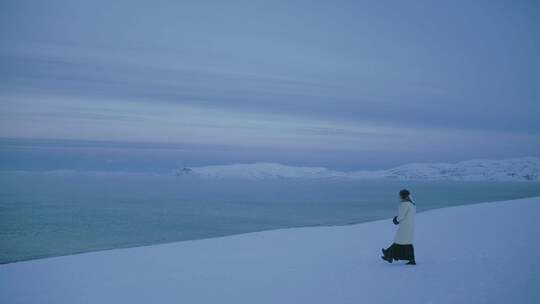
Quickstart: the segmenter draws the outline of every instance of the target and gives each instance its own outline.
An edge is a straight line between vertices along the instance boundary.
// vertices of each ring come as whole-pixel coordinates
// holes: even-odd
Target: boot
[[[392,263],[393,261],[393,259],[389,257],[383,256],[381,256],[381,258],[389,263]]]

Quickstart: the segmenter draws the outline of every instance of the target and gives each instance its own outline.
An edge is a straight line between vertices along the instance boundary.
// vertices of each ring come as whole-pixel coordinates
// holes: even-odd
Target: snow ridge
[[[221,165],[197,167],[185,167],[173,171],[176,176],[193,176],[205,178],[269,179],[288,179],[295,178],[314,179],[337,178],[370,179],[424,180],[482,181],[540,181],[540,157],[523,157],[521,158],[510,158],[498,160],[488,160],[482,159],[463,161],[456,163],[412,163],[385,170],[347,172],[331,170],[321,167],[303,167],[289,166],[276,163],[263,163],[241,164]]]

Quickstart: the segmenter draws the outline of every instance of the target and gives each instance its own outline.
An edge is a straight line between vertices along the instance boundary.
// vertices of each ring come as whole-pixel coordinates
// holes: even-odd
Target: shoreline
[[[267,229],[245,232],[206,237],[157,243],[147,243],[135,245],[130,245],[91,250],[86,250],[78,252],[56,255],[50,255],[41,257],[25,259],[7,262],[0,262],[0,266],[33,261],[72,256],[118,250],[128,250],[134,248],[148,247],[181,243],[225,238],[230,237],[275,231],[310,228],[329,227],[346,227],[376,222],[385,221],[392,218],[385,218],[369,219],[364,221],[342,224],[331,225],[323,224],[318,224],[312,225],[287,227],[272,229]],[[540,198],[540,196],[533,196],[529,197],[525,197],[508,200],[504,199],[492,201],[470,203],[466,203],[450,206],[445,206],[424,210],[417,211],[417,214],[438,210],[450,208],[458,208],[464,206],[471,206],[475,205],[496,203],[503,202],[510,202],[516,200]]]

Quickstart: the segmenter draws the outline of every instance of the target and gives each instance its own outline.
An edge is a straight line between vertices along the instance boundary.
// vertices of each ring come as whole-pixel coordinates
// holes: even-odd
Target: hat
[[[409,198],[410,194],[410,192],[406,189],[402,189],[401,191],[400,189],[399,195],[402,199],[406,199]]]

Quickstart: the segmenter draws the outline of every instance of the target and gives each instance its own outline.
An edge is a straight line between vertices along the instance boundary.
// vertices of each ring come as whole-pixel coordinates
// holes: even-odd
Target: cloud
[[[29,96],[25,97],[1,96],[0,101],[2,124],[1,137],[41,138],[50,138],[131,142],[207,144],[227,146],[307,150],[312,149],[320,151],[344,150],[353,151],[382,151],[394,149],[405,152],[428,153],[435,153],[450,149],[454,151],[473,148],[480,149],[502,147],[509,145],[516,145],[530,149],[537,149],[539,145],[533,143],[540,136],[523,134],[512,132],[478,131],[442,128],[419,128],[368,122],[352,122],[340,120],[320,119],[307,116],[287,115],[233,110],[226,108],[209,107],[162,103],[149,100],[116,99],[110,100],[74,97],[70,98],[60,97]]]
[[[0,114],[2,118],[0,136],[147,142],[186,142],[192,144],[227,144],[266,148],[326,151],[343,150],[353,153],[392,151],[420,155],[424,151],[449,156],[472,154],[479,156],[501,149],[519,154],[538,154],[538,146],[532,143],[540,133],[540,87],[536,85],[540,77],[540,25],[528,4],[503,6],[497,0],[488,6],[467,1],[445,4],[428,1],[413,4],[397,1],[389,6],[375,1],[342,3],[273,1],[268,3],[205,1],[162,2],[149,4],[120,1],[113,4],[96,1],[76,5],[69,1],[34,3],[3,1],[0,8]]]

